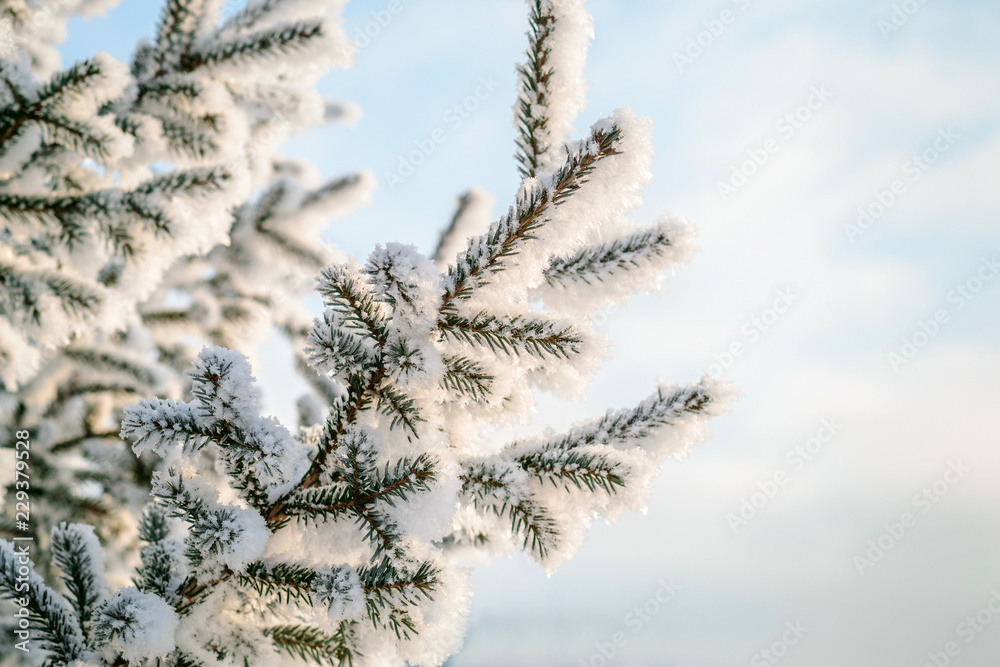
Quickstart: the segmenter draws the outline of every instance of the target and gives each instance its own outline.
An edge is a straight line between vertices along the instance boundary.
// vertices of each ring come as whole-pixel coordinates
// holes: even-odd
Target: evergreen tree
[[[110,580],[126,584],[132,567],[121,561],[137,549],[135,521],[146,501],[156,457],[135,457],[119,437],[122,408],[143,396],[189,397],[190,384],[184,373],[203,344],[221,345],[251,353],[272,329],[282,331],[300,348],[312,316],[302,302],[318,271],[334,257],[318,238],[325,225],[368,197],[373,185],[371,175],[359,172],[323,184],[314,166],[282,157],[278,150],[285,137],[319,123],[353,120],[353,106],[322,98],[314,85],[329,68],[350,64],[350,46],[339,27],[339,2],[254,2],[222,21],[218,2],[166,2],[153,41],[142,41],[128,67],[103,54],[60,71],[53,43],[75,11],[94,11],[95,2],[30,3],[3,0],[0,15],[13,39],[0,62],[0,284],[0,401],[1,444],[12,447],[15,430],[28,429],[32,444],[34,537],[45,547],[49,531],[63,521],[94,522],[109,545]],[[13,516],[4,516],[0,534],[15,535]]]
[[[652,158],[649,122],[625,109],[595,123],[581,140],[568,139],[584,97],[583,64],[592,29],[581,0],[530,0],[529,44],[515,108],[518,162],[524,179],[509,209],[491,224],[484,213],[488,196],[475,189],[464,195],[432,258],[398,242],[376,247],[366,260],[329,263],[320,272],[318,288],[326,310],[307,326],[278,307],[271,319],[304,345],[300,366],[310,368],[316,395],[294,430],[261,415],[248,358],[238,350],[208,344],[196,355],[183,394],[164,396],[151,381],[131,394],[146,396],[122,409],[120,433],[137,456],[159,460],[148,468],[152,498],[138,520],[141,562],[130,586],[110,591],[94,531],[75,523],[58,524],[51,533],[51,557],[63,583],[32,574],[17,592],[18,555],[12,543],[0,542],[0,594],[25,602],[53,665],[265,665],[314,663],[338,665],[440,665],[461,646],[470,598],[467,569],[457,564],[470,550],[493,554],[524,548],[549,572],[574,553],[595,515],[611,520],[626,510],[641,508],[664,457],[681,455],[707,435],[705,423],[725,410],[731,391],[709,378],[684,386],[661,386],[637,407],[618,409],[559,434],[496,446],[488,431],[530,416],[536,391],[579,392],[607,345],[593,327],[603,310],[656,283],[665,269],[688,261],[693,249],[692,229],[682,220],[667,217],[650,227],[635,226],[627,217],[640,201]],[[288,49],[312,33],[308,21],[257,25],[307,3],[260,0],[216,29],[205,3],[168,2],[157,43],[141,48],[132,71],[185,73]],[[184,259],[166,280],[197,296],[173,314],[169,286],[135,307],[138,328],[193,327],[199,340],[222,341],[244,318],[205,306],[254,291],[242,278],[207,279],[201,268],[238,265],[241,258],[217,248],[204,259]],[[271,184],[229,218],[233,243],[290,208],[308,217],[312,197],[336,197],[348,181],[315,192]],[[187,355],[155,342],[162,367],[181,366]],[[126,94],[108,106],[117,117],[136,103]],[[257,69],[221,66],[220,71],[255,78]],[[222,187],[211,199],[233,206]],[[231,95],[230,110],[243,109],[240,95]],[[40,218],[24,228],[46,230]]]

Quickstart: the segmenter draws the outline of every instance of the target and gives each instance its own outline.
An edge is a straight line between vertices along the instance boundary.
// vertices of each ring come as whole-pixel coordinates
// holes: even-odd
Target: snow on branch
[[[514,257],[524,251],[524,246],[539,237],[539,232],[551,219],[552,211],[582,188],[600,160],[619,154],[618,145],[621,129],[612,121],[594,127],[588,140],[577,145],[569,154],[562,165],[552,174],[533,182],[529,182],[518,196],[516,204],[483,235],[470,238],[466,250],[459,255],[455,265],[450,267],[444,301],[445,307],[456,299],[468,298],[478,286],[489,280],[490,274],[504,270]],[[546,239],[555,234],[557,230],[547,230]]]
[[[681,218],[665,217],[657,225],[625,232],[607,241],[585,246],[571,255],[553,258],[545,272],[545,283],[536,290],[549,308],[561,313],[590,315],[596,311],[618,305],[638,291],[658,289],[664,272],[689,262],[696,249],[694,228]]]
[[[657,459],[685,454],[693,443],[705,437],[702,427],[709,419],[725,414],[733,394],[732,389],[723,382],[706,377],[698,383],[682,387],[663,385],[651,396],[634,408],[611,410],[601,419],[575,428],[559,438],[534,445],[524,444],[511,445],[513,450],[536,449],[541,451],[566,450],[597,444],[606,445],[620,449],[640,447],[655,454]]]
[[[499,444],[496,431],[531,417],[539,391],[578,396],[609,346],[594,330],[593,313],[657,285],[663,272],[687,262],[694,249],[692,228],[676,217],[643,228],[628,220],[651,176],[651,124],[624,108],[597,122],[577,141],[568,137],[584,99],[583,64],[593,27],[581,0],[530,0],[528,60],[520,67],[515,119],[521,184],[508,211],[490,224],[491,197],[476,188],[465,193],[430,258],[406,243],[378,244],[366,258],[335,261],[318,237],[323,225],[369,199],[375,180],[365,171],[323,181],[314,166],[278,154],[285,137],[347,113],[315,88],[326,68],[349,63],[354,50],[340,26],[341,0],[249,0],[223,21],[218,0],[167,0],[153,40],[140,42],[127,68],[103,54],[61,70],[27,47],[0,65],[0,374],[11,390],[0,394],[0,446],[14,437],[31,439],[32,490],[52,513],[51,555],[37,572],[8,542],[0,542],[0,593],[28,609],[53,666],[146,664],[259,666],[297,662],[339,665],[443,665],[461,646],[470,604],[469,572],[457,563],[469,550],[491,554],[524,548],[548,573],[575,553],[595,516],[610,520],[644,506],[661,463],[707,438],[707,421],[724,413],[733,391],[710,378],[687,386],[664,385],[637,406],[612,410],[563,433]],[[294,364],[312,393],[300,400],[297,430],[263,415],[248,355],[276,328],[295,346]],[[299,301],[315,274],[324,311],[317,318]],[[56,23],[92,4],[70,0]]]
[[[470,318],[449,314],[443,315],[439,325],[442,338],[462,341],[470,345],[486,346],[493,352],[507,355],[524,353],[542,358],[549,356],[560,356],[567,359],[582,351],[583,337],[569,324],[524,316],[500,317],[483,311]]]
[[[709,418],[725,413],[733,390],[709,378],[688,387],[664,387],[636,407],[609,411],[604,418],[576,427],[564,435],[553,439],[512,443],[494,456],[463,461],[461,502],[471,511],[459,514],[459,532],[452,537],[452,543],[461,543],[463,536],[476,535],[481,543],[517,541],[550,571],[570,556],[580,543],[595,513],[612,520],[623,510],[643,507],[651,478],[658,472],[663,457],[684,455],[691,445],[708,437],[704,425]],[[490,516],[508,521],[506,526],[493,522]]]
[[[62,597],[49,588],[35,571],[29,559],[27,548],[23,545],[17,547],[6,541],[0,541],[0,596],[8,600],[17,599],[20,607],[28,610],[32,626],[36,628],[42,639],[41,648],[49,653],[59,664],[68,665],[83,657],[84,643],[79,619]]]
[[[558,149],[572,131],[575,118],[585,104],[586,83],[583,76],[588,45],[594,34],[591,16],[584,9],[582,0],[527,0],[530,8],[527,59],[517,70],[519,75],[518,98],[514,108],[515,125],[518,133],[516,157],[522,176],[529,178],[549,170],[562,159]]]
[[[103,577],[104,563],[103,551],[92,527],[81,524],[70,524],[62,523],[54,528],[51,535],[53,558],[60,569],[75,613],[80,625],[81,634],[86,638],[96,607],[106,597],[106,584]]]

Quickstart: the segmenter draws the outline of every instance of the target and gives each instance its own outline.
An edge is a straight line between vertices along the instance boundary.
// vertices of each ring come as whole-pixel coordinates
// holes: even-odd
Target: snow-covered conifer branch
[[[684,387],[663,387],[635,408],[611,410],[601,419],[577,427],[554,439],[513,443],[493,457],[471,459],[464,463],[462,501],[481,515],[493,515],[511,520],[511,536],[519,539],[546,568],[565,560],[578,545],[580,529],[588,524],[594,512],[614,518],[624,508],[635,507],[651,477],[656,473],[664,456],[679,456],[706,436],[703,425],[710,418],[724,413],[733,392],[725,385],[706,378],[700,383]],[[568,492],[578,499],[570,512],[558,496]],[[584,502],[581,493],[590,497]]]
[[[42,579],[33,569],[24,550],[17,551],[10,542],[0,540],[0,596],[9,600],[15,598],[26,601],[33,627],[37,629],[43,641],[41,648],[46,651],[57,664],[68,665],[83,657],[84,645],[80,622],[76,615],[61,597],[46,585]],[[26,569],[27,576],[21,577]]]
[[[548,284],[554,286],[564,286],[579,281],[589,285],[595,282],[602,282],[620,272],[628,271],[651,264],[668,252],[668,249],[674,246],[674,240],[662,227],[640,230],[608,242],[583,248],[572,256],[554,259],[546,270],[545,275]]]
[[[93,623],[93,636],[91,641],[93,646],[118,653],[128,663],[141,663],[163,657],[175,648],[175,635],[178,619],[175,611],[166,601],[154,594],[141,592],[133,588],[125,588],[118,591],[104,602],[97,611]]]
[[[548,482],[557,487],[570,491],[570,484],[577,490],[582,490],[584,486],[590,492],[595,492],[599,489],[607,493],[614,493],[616,488],[626,485],[622,462],[610,453],[597,453],[575,449],[569,450],[549,450],[527,454],[517,457],[517,463],[531,476],[543,483]]]
[[[560,159],[557,149],[568,137],[577,114],[585,103],[585,84],[583,72],[588,44],[593,35],[593,26],[581,0],[529,0],[529,43],[526,62],[518,67],[519,80],[518,99],[515,108],[515,128],[518,132],[516,157],[522,177],[533,177],[551,168],[552,164]]]
[[[414,458],[405,457],[396,461],[391,468],[388,463],[380,469],[375,460],[373,434],[365,430],[352,429],[340,438],[340,444],[329,464],[330,469],[327,474],[332,483],[304,489],[292,495],[287,502],[286,513],[305,521],[321,521],[345,516],[365,527],[366,533],[377,553],[396,550],[399,535],[395,526],[381,512],[386,506],[393,507],[395,501],[404,500],[410,495],[426,492],[437,475],[433,459],[428,455],[422,454]]]
[[[370,341],[349,330],[345,332],[341,326],[344,320],[333,311],[327,311],[321,320],[317,320],[308,336],[307,359],[318,371],[331,373],[344,379],[360,375],[377,361]]]
[[[32,91],[20,75],[8,65],[0,66],[4,88],[0,88],[0,104],[4,104],[0,119],[0,155],[6,155],[31,128],[39,130],[48,143],[63,144],[85,157],[107,159],[120,149],[121,133],[108,123],[86,117],[86,110],[92,105],[97,106],[121,92],[120,65],[104,55],[89,60],[81,61],[54,76],[45,84]],[[80,99],[85,92],[89,98],[84,106]]]
[[[294,659],[334,665],[442,664],[459,648],[469,604],[468,576],[450,557],[467,548],[493,553],[523,547],[550,572],[581,544],[591,521],[642,507],[660,463],[706,437],[705,421],[723,412],[730,391],[709,379],[687,387],[665,387],[635,408],[616,410],[561,434],[495,446],[486,431],[529,416],[537,391],[579,392],[608,346],[593,330],[592,312],[655,284],[664,269],[686,262],[693,248],[691,229],[675,218],[644,229],[627,220],[650,176],[650,123],[623,109],[593,125],[580,141],[566,141],[583,100],[583,61],[592,30],[581,0],[530,0],[530,41],[515,111],[521,186],[508,212],[489,225],[490,198],[474,188],[464,196],[430,259],[401,242],[378,245],[365,260],[334,263],[317,238],[323,224],[367,199],[375,181],[366,171],[323,182],[311,166],[279,156],[278,145],[294,131],[345,115],[314,88],[324,69],[349,61],[352,49],[336,18],[343,0],[250,0],[228,20],[218,21],[219,0],[168,0],[154,40],[139,45],[127,70],[103,55],[62,71],[36,57],[31,72],[4,61],[0,86],[0,194],[0,372],[16,392],[0,395],[0,423],[30,431],[38,497],[58,509],[58,520],[99,513],[111,582],[128,570],[130,528],[112,530],[113,518],[140,514],[137,490],[149,484],[154,500],[142,510],[134,586],[104,594],[91,533],[60,525],[55,555],[42,571],[66,577],[67,605],[35,575],[39,614],[48,613],[54,666],[80,658],[96,664],[269,665]],[[300,400],[297,431],[261,415],[247,356],[272,328],[296,345],[295,365],[315,394]],[[316,319],[298,300],[315,273],[325,309]]]
[[[536,231],[547,222],[550,209],[558,206],[583,186],[588,175],[599,161],[618,154],[617,144],[621,134],[620,128],[613,126],[595,126],[588,140],[569,152],[561,167],[543,179],[527,183],[524,191],[519,194],[516,204],[482,236],[469,238],[468,247],[458,258],[456,265],[449,267],[447,288],[444,297],[444,304],[447,308],[453,300],[468,298],[477,286],[489,280],[491,274],[503,270],[505,262],[509,262],[521,249],[522,245],[532,240]]]
[[[442,358],[446,368],[442,380],[442,384],[446,390],[455,394],[468,396],[473,400],[483,400],[489,396],[492,390],[494,377],[488,373],[482,364],[459,355],[446,355]]]
[[[619,449],[639,446],[656,451],[660,458],[669,454],[676,455],[684,453],[701,425],[710,418],[724,413],[733,391],[725,384],[706,377],[699,383],[681,387],[661,385],[658,391],[634,408],[611,410],[600,420],[577,427],[561,437],[536,445],[539,450],[567,450],[595,444],[608,445]],[[511,448],[516,452],[521,445],[515,443]]]
[[[366,609],[369,620],[377,627],[385,628],[393,632],[397,639],[408,639],[419,630],[408,609],[418,607],[421,600],[433,600],[433,594],[438,584],[439,571],[432,563],[425,561],[419,562],[413,570],[400,570],[387,556],[377,561],[373,566],[362,568],[357,575],[366,595]]]
[[[157,380],[155,371],[149,366],[139,362],[134,358],[119,351],[106,349],[68,347],[64,353],[67,359],[79,364],[102,372],[120,374],[151,388],[155,387]]]
[[[322,578],[320,573],[308,567],[287,563],[266,564],[261,562],[250,563],[245,571],[236,576],[237,583],[253,590],[263,599],[273,598],[277,603],[290,604],[298,603],[312,605],[316,584]]]
[[[92,527],[81,524],[70,524],[62,523],[52,530],[52,549],[53,559],[62,572],[62,576],[80,626],[81,635],[86,639],[88,635],[89,625],[98,604],[103,601],[106,594],[106,585],[103,578],[104,563],[103,552]]]
[[[181,60],[180,66],[182,71],[192,71],[201,67],[238,66],[252,65],[255,60],[266,61],[307,48],[309,44],[323,36],[323,24],[319,21],[303,21],[277,28],[265,30],[219,42],[208,48],[190,51]]]
[[[160,500],[165,507],[165,511],[168,516],[181,518],[189,522],[193,522],[206,515],[211,510],[211,504],[202,496],[201,489],[192,487],[190,481],[174,468],[170,468],[167,473],[158,473],[154,481],[151,495]]]
[[[147,402],[144,398],[136,405],[125,409],[121,425],[121,437],[133,440],[133,450],[138,454],[148,450],[154,451],[163,458],[172,458],[171,449],[175,445],[184,448],[199,448],[212,439],[212,435],[202,428],[191,406],[171,400],[162,400],[154,397]]]
[[[480,312],[469,318],[447,313],[442,315],[439,325],[442,338],[463,341],[468,344],[488,347],[491,351],[507,355],[524,353],[542,358],[549,356],[559,356],[567,359],[580,352],[583,339],[570,324],[525,316],[501,317],[485,312]]]
[[[0,284],[5,288],[4,293],[0,298],[0,313],[8,316],[19,324],[41,325],[43,318],[43,307],[48,297],[55,301],[64,313],[78,317],[93,314],[102,301],[100,294],[89,286],[63,275],[59,275],[55,270],[25,268],[26,263],[8,264],[0,260]]]
[[[326,254],[314,246],[313,240],[303,234],[304,227],[307,231],[313,218],[328,219],[331,210],[350,201],[360,193],[362,197],[369,186],[366,177],[360,174],[354,174],[332,181],[316,189],[303,193],[286,180],[280,181],[262,194],[259,201],[254,204],[249,203],[237,210],[235,217],[240,220],[246,217],[260,237],[288,256],[297,266],[312,273],[318,272],[327,262]]]
[[[461,497],[479,511],[492,514],[509,522],[511,535],[522,540],[524,548],[528,549],[540,560],[544,560],[557,544],[558,532],[552,519],[544,508],[531,499],[525,484],[526,479],[523,471],[506,461],[478,462],[468,466],[460,477],[462,484]]]
[[[553,257],[545,271],[545,283],[537,288],[535,294],[545,302],[546,306],[557,312],[573,315],[590,315],[599,310],[619,304],[640,290],[654,290],[660,286],[661,278],[666,270],[675,268],[690,261],[696,249],[694,228],[683,219],[671,216],[665,216],[652,227],[627,229],[607,240],[586,245],[574,253]]]
[[[340,315],[348,328],[359,331],[363,335],[380,344],[384,344],[388,335],[384,305],[376,300],[360,272],[350,266],[337,266],[323,269],[317,289],[328,308]]]
[[[294,481],[297,451],[289,433],[275,421],[260,419],[257,415],[256,401],[246,390],[253,380],[246,358],[230,351],[205,348],[199,356],[195,369],[191,371],[193,406],[166,405],[165,412],[174,414],[165,418],[146,417],[133,411],[127,413],[131,420],[123,426],[123,436],[137,436],[143,434],[132,428],[132,422],[168,424],[172,432],[188,437],[192,430],[189,426],[192,406],[198,433],[206,435],[215,443],[237,485],[247,501],[259,509],[264,508],[288,484]]]
[[[266,634],[279,649],[292,656],[307,662],[312,662],[323,665],[336,665],[351,666],[359,655],[357,651],[352,648],[353,642],[348,630],[341,624],[337,631],[331,634],[312,626],[295,624],[274,626],[266,630]]]
[[[144,511],[139,524],[139,539],[147,543],[140,551],[141,565],[136,569],[135,585],[141,592],[153,593],[172,603],[177,601],[176,592],[185,578],[186,571],[183,560],[183,545],[177,540],[170,537],[169,519],[166,509],[158,503],[150,503]]]

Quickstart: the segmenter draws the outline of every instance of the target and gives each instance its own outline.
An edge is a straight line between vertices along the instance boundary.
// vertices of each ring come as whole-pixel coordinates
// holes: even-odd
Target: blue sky
[[[1000,654],[1000,617],[966,642],[956,627],[986,604],[1000,581],[998,374],[1000,370],[1000,275],[959,308],[948,296],[957,286],[973,281],[984,259],[1000,255],[1000,125],[1000,8],[994,2],[912,2],[917,11],[885,38],[877,25],[893,16],[893,1],[672,2],[591,0],[597,35],[588,60],[589,101],[576,130],[618,107],[628,105],[656,122],[654,179],[636,219],[650,221],[665,210],[685,216],[701,228],[701,253],[656,295],[638,297],[602,327],[617,345],[582,402],[567,404],[543,396],[534,428],[563,425],[646,396],[658,378],[690,382],[736,340],[747,349],[724,374],[744,392],[732,415],[715,424],[715,438],[682,462],[667,462],[645,515],[626,516],[616,526],[596,525],[585,547],[550,579],[522,557],[496,562],[473,575],[477,594],[465,651],[451,662],[456,667],[510,664],[577,666],[621,630],[628,639],[607,664],[707,667],[753,664],[796,620],[809,629],[780,661],[792,667],[922,665],[951,640],[961,648],[951,665],[981,667]],[[359,54],[355,68],[326,77],[323,90],[365,108],[359,125],[316,130],[289,143],[289,152],[314,160],[328,176],[366,167],[380,180],[373,204],[327,230],[328,241],[363,256],[375,243],[400,239],[430,249],[458,194],[475,184],[495,194],[499,214],[517,185],[510,111],[526,20],[519,0],[400,0],[403,8]],[[72,26],[64,51],[67,61],[103,49],[124,60],[135,38],[152,33],[159,2],[127,0],[104,18]],[[384,176],[439,126],[448,137],[413,175],[393,190]],[[854,559],[907,511],[916,521],[883,558],[861,574]],[[726,518],[778,471],[789,481],[735,534]],[[894,370],[888,357],[940,309],[949,318],[911,361]],[[898,179],[903,193],[863,235],[850,242],[844,228]],[[683,588],[635,634],[624,616],[671,579]],[[800,471],[787,462],[786,453],[809,440],[829,417],[845,425]],[[725,201],[717,185],[771,138],[779,148]],[[673,57],[726,9],[735,17],[693,62],[679,70]],[[748,342],[742,328],[771,305],[780,290],[791,290],[797,300],[758,340]],[[492,76],[498,86],[458,128],[449,127],[443,114]],[[780,120],[803,105],[818,85],[832,94],[789,138],[778,129]],[[969,468],[924,515],[912,497],[945,477],[956,461]],[[915,182],[904,166],[950,128],[956,138]],[[344,25],[352,36],[385,2],[349,2]],[[274,344],[269,367],[257,371],[271,386],[285,388],[281,345]],[[274,411],[287,415],[289,405],[274,400]]]

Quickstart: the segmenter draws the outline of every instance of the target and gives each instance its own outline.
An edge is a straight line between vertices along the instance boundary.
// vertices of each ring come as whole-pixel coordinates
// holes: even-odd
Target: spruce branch
[[[167,513],[161,505],[157,503],[149,503],[144,510],[140,520],[138,529],[139,539],[148,543],[154,543],[167,539],[170,532]]]
[[[170,538],[169,513],[161,503],[148,503],[142,515],[139,525],[139,539],[147,543],[140,551],[141,565],[137,568],[134,583],[140,591],[154,593],[171,602],[176,602],[176,591],[183,577],[182,548],[180,543]]]
[[[307,522],[351,516],[368,530],[372,541],[377,548],[392,547],[397,540],[391,521],[376,510],[376,504],[380,502],[392,507],[397,500],[405,500],[412,494],[427,491],[431,482],[436,479],[436,469],[432,458],[427,454],[399,459],[392,468],[388,463],[382,468],[375,467],[372,454],[354,439],[346,438],[332,467],[336,482],[328,485],[301,489],[288,499],[285,512]]]
[[[376,405],[383,414],[391,418],[390,428],[401,427],[409,433],[409,437],[418,437],[417,425],[424,420],[420,413],[414,400],[408,395],[391,384],[387,383],[376,389]]]
[[[267,61],[305,49],[324,34],[324,27],[322,21],[300,21],[277,28],[264,30],[248,35],[242,35],[229,39],[223,40],[209,48],[188,52],[182,56],[180,66],[181,71],[190,72],[202,67],[213,67],[227,64],[238,65],[246,65],[254,61]]]
[[[200,353],[194,369],[187,373],[192,380],[191,392],[200,427],[209,434],[221,453],[234,486],[253,507],[264,513],[270,508],[271,490],[290,481],[285,476],[291,472],[284,466],[292,446],[289,434],[275,420],[262,420],[257,416],[255,401],[245,395],[251,388],[243,385],[252,380],[248,360],[241,354],[207,348]]]
[[[181,581],[183,550],[182,546],[178,541],[164,539],[144,546],[140,551],[141,564],[136,570],[135,586],[141,591],[155,594],[171,602],[176,602],[176,590]]]
[[[448,279],[441,310],[445,313],[454,311],[454,300],[468,298],[476,287],[488,281],[491,274],[502,271],[505,263],[510,260],[519,252],[521,245],[534,239],[534,233],[548,221],[551,208],[559,205],[583,186],[598,162],[619,153],[617,146],[621,138],[620,127],[595,128],[588,140],[569,153],[563,165],[546,180],[534,183],[519,195],[517,203],[498,221],[492,224],[488,232],[476,238],[470,239],[467,250],[460,255],[455,265],[448,268]]]
[[[595,282],[602,282],[617,274],[648,265],[660,258],[672,247],[674,242],[671,234],[662,226],[638,231],[615,240],[586,247],[569,256],[553,258],[545,272],[545,279],[550,286],[566,286],[575,282],[582,282],[589,285]]]
[[[107,195],[103,193],[90,193],[68,196],[32,195],[21,195],[0,192],[0,215],[14,222],[29,228],[39,226],[50,229],[50,233],[71,250],[90,234],[84,222],[87,218],[101,217],[106,219],[108,211]]]
[[[361,654],[353,644],[353,633],[348,623],[341,623],[335,633],[329,635],[316,627],[298,624],[273,626],[265,631],[278,649],[292,656],[323,665],[330,665],[336,667],[350,667]]]
[[[321,320],[316,321],[307,338],[306,357],[310,365],[318,371],[331,373],[342,378],[359,377],[375,368],[378,362],[377,354],[370,340],[350,329],[345,330],[344,323],[341,315],[335,311],[327,310]]]
[[[62,571],[62,579],[66,586],[83,638],[87,639],[90,621],[98,604],[102,601],[105,595],[103,578],[100,570],[103,566],[103,557],[99,561],[100,547],[92,528],[78,524],[69,524],[62,522],[52,532],[52,558]]]
[[[488,374],[482,365],[465,357],[456,355],[445,355],[443,359],[446,369],[442,379],[443,387],[457,395],[464,395],[475,401],[484,401],[489,397],[492,391],[494,377]]]
[[[173,152],[178,155],[201,160],[220,152],[223,147],[215,133],[198,125],[193,118],[187,115],[172,111],[160,115],[164,136]]]
[[[62,145],[69,148],[81,156],[96,159],[105,159],[111,156],[110,147],[112,137],[90,125],[50,111],[40,110],[31,117],[31,122],[39,127],[42,132],[44,140],[48,143]]]
[[[32,626],[37,629],[43,641],[41,648],[50,653],[50,660],[56,665],[70,665],[83,657],[84,641],[80,629],[80,621],[64,600],[48,587],[34,569],[30,569],[26,582],[21,578],[19,571],[22,566],[32,567],[28,562],[26,552],[19,552],[7,541],[0,541],[0,595],[5,599],[26,600]]]
[[[321,206],[325,203],[335,200],[339,197],[360,185],[363,181],[361,174],[353,173],[338,179],[332,180],[318,188],[307,192],[300,203],[301,209],[310,209],[316,207]]]
[[[635,446],[655,434],[658,430],[674,426],[681,420],[691,416],[710,416],[716,408],[717,401],[712,389],[702,384],[683,387],[662,387],[653,395],[634,408],[609,410],[604,417],[590,424],[575,428],[564,435],[541,445],[542,450],[566,450],[596,444],[605,444],[618,447]],[[510,447],[516,449],[516,443]]]
[[[178,446],[190,450],[197,450],[216,438],[216,434],[203,428],[200,424],[193,408],[186,404],[171,400],[163,400],[155,398],[148,401],[140,400],[136,406],[129,406],[124,409],[120,434],[122,438],[133,441],[133,449],[138,453],[148,450],[156,451],[161,457],[167,457],[169,446]]]
[[[527,62],[518,66],[519,85],[515,124],[519,135],[516,140],[517,150],[515,155],[521,175],[525,178],[537,176],[545,155],[552,148],[545,130],[548,124],[547,107],[552,92],[549,85],[554,71],[549,63],[552,50],[550,39],[553,33],[556,20],[551,11],[552,3],[535,0],[531,5],[529,17],[529,44],[526,54]]]
[[[247,3],[231,16],[223,22],[219,29],[219,33],[243,32],[251,29],[260,21],[265,18],[276,9],[280,7],[284,0],[256,0]]]
[[[510,523],[512,533],[521,537],[523,547],[531,551],[540,561],[544,561],[558,541],[558,532],[554,521],[545,508],[532,498],[521,485],[515,470],[507,466],[496,466],[481,462],[468,465],[459,478],[462,483],[461,495],[470,501],[473,507],[493,513],[497,517],[506,518]]]
[[[544,484],[548,481],[554,487],[571,490],[571,486],[579,491],[585,489],[592,493],[601,490],[608,494],[613,494],[620,488],[625,486],[627,471],[619,461],[605,453],[598,454],[578,449],[563,450],[555,449],[531,453],[520,456],[516,459],[521,468]]]
[[[90,86],[98,80],[107,76],[106,70],[97,60],[89,59],[75,63],[67,69],[57,73],[32,96],[26,100],[27,109],[36,109],[44,107],[57,108],[72,100],[85,94]]]
[[[9,250],[0,270],[0,315],[15,327],[1,330],[0,372],[26,373],[9,359],[74,332],[73,344],[57,343],[57,359],[2,418],[38,433],[32,493],[59,517],[94,511],[109,525],[135,497],[135,487],[152,480],[154,502],[140,520],[139,565],[130,588],[98,604],[70,543],[60,546],[81,659],[121,666],[159,662],[180,667],[259,659],[275,651],[320,664],[444,661],[457,640],[448,624],[468,598],[461,578],[436,549],[461,541],[480,547],[511,538],[549,568],[566,558],[594,513],[612,514],[638,502],[634,493],[619,493],[634,479],[647,480],[658,457],[622,448],[640,446],[654,453],[662,430],[686,448],[720,397],[705,383],[706,403],[664,388],[655,399],[556,437],[512,445],[492,456],[478,457],[479,441],[461,442],[462,435],[519,416],[530,406],[535,377],[586,369],[586,320],[555,319],[528,291],[543,275],[550,286],[586,287],[634,269],[630,287],[676,255],[674,239],[660,229],[609,239],[569,255],[568,225],[595,227],[602,215],[616,223],[634,202],[647,160],[641,123],[622,113],[556,154],[581,101],[580,53],[590,26],[581,0],[532,0],[527,64],[521,66],[516,117],[522,186],[513,207],[487,230],[488,196],[467,193],[430,261],[409,245],[380,245],[363,265],[353,262],[323,270],[318,286],[328,310],[311,325],[286,298],[325,257],[313,239],[321,221],[365,193],[371,179],[354,174],[310,190],[311,169],[274,153],[286,135],[319,118],[330,105],[313,88],[321,64],[336,56],[336,3],[251,0],[218,27],[216,0],[167,0],[154,42],[138,46],[129,76],[99,57],[93,63],[107,71],[80,85],[54,76],[47,102],[18,75],[8,77],[0,118],[0,152],[41,129],[43,145],[30,155],[0,194]],[[286,333],[297,348],[294,361],[321,400],[307,407],[295,437],[273,419],[261,417],[245,353],[253,344],[247,334],[273,326]],[[453,536],[429,542],[422,517],[460,484]],[[343,540],[320,546],[305,538],[293,561],[289,544],[322,520]],[[138,455],[150,449],[161,456],[124,460],[112,437],[116,421]],[[148,393],[162,386],[181,391],[184,401],[149,400]],[[63,471],[61,456],[82,453],[91,467]],[[162,629],[179,618],[184,634],[179,648]],[[186,379],[179,375],[195,354],[193,345],[208,344]],[[79,484],[101,500],[76,497],[67,479]],[[53,314],[59,303],[88,327]],[[79,250],[93,248],[98,259],[92,271]],[[122,295],[121,309],[100,307]],[[46,394],[38,408],[22,399]],[[110,155],[96,165],[80,157]],[[48,324],[70,323],[49,336]],[[223,161],[228,167],[187,169]]]
[[[359,275],[342,266],[335,266],[323,270],[320,275],[317,290],[324,300],[327,307],[343,316],[345,324],[350,328],[359,330],[361,334],[369,337],[380,345],[384,345],[388,340],[387,318],[381,303],[377,301],[371,291]]]
[[[258,227],[257,233],[291,258],[297,261],[301,266],[316,270],[323,266],[325,259],[323,255],[317,252],[306,244],[285,233],[266,226]]]
[[[162,72],[177,65],[182,57],[188,53],[197,35],[203,27],[209,0],[167,0],[164,5],[158,25],[155,40],[155,59]]]
[[[163,502],[165,513],[169,516],[182,518],[190,525],[206,515],[211,509],[208,504],[187,482],[182,475],[173,469],[169,469],[167,474],[159,476],[155,481],[151,495]]]
[[[42,323],[42,300],[45,295],[51,296],[66,314],[79,318],[90,316],[97,312],[102,300],[92,287],[56,271],[46,270],[26,270],[0,261],[0,287],[4,288],[0,293],[0,312],[15,321],[19,320],[36,326]]]
[[[390,629],[398,639],[409,639],[418,630],[406,608],[418,606],[422,600],[432,600],[434,591],[438,588],[440,571],[434,564],[428,561],[421,561],[413,570],[401,570],[387,557],[382,557],[370,566],[361,568],[358,574],[366,595],[366,609],[368,617],[373,626]]]
[[[480,312],[470,318],[450,313],[442,314],[438,327],[442,341],[448,339],[462,341],[470,345],[486,345],[492,352],[518,356],[522,353],[541,358],[558,357],[567,359],[583,350],[584,338],[569,325],[526,316],[518,316],[502,318],[486,312]]]
[[[67,115],[67,109],[72,102],[95,90],[101,90],[100,83],[108,78],[109,61],[101,57],[77,62],[67,69],[53,75],[49,81],[30,94],[22,91],[10,77],[2,76],[2,81],[16,103],[0,109],[0,156],[9,151],[13,140],[23,135],[26,128],[33,125],[41,130],[46,141],[60,143],[85,156],[102,159],[110,156],[112,137],[97,126]]]
[[[236,575],[235,580],[238,584],[255,591],[260,598],[274,598],[278,603],[312,605],[315,585],[320,576],[318,572],[308,567],[286,563],[267,564],[259,562],[249,564],[245,571]]]

